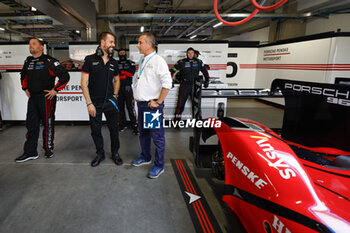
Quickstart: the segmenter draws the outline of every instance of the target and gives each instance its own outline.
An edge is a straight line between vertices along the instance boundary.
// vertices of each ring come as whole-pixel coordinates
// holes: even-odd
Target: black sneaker
[[[52,150],[49,150],[45,151],[45,154],[46,158],[52,158],[53,156],[53,151]]]
[[[119,154],[114,155],[112,156],[112,160],[114,161],[117,166],[119,166],[123,164],[123,160],[121,158]]]
[[[128,128],[125,126],[120,126],[119,129],[120,132],[122,132],[126,130]]]
[[[94,167],[95,167],[99,165],[105,158],[105,156],[97,155],[93,161],[92,159],[91,166]]]
[[[29,160],[34,160],[39,158],[39,155],[32,155],[24,154],[15,159],[15,162],[20,163],[25,162]]]

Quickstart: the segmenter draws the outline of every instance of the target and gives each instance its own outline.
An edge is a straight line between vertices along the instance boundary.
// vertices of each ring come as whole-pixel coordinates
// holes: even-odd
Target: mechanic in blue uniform
[[[138,125],[136,121],[136,113],[134,107],[134,100],[132,86],[132,80],[136,69],[133,61],[127,59],[125,49],[120,49],[118,53],[119,59],[118,63],[118,67],[120,72],[120,87],[118,99],[118,107],[120,111],[119,114],[120,119],[119,130],[122,131],[126,128],[127,121],[126,123],[125,106],[126,106],[133,131],[134,135],[138,133]]]
[[[104,32],[99,35],[99,45],[94,54],[85,57],[85,61],[82,69],[81,86],[88,110],[91,129],[91,133],[96,149],[96,156],[92,161],[90,166],[94,167],[98,166],[105,158],[103,137],[101,132],[102,126],[102,114],[103,112],[107,120],[107,124],[110,134],[112,160],[118,165],[122,165],[123,162],[118,152],[120,146],[119,142],[118,127],[118,111],[117,103],[118,93],[120,85],[118,65],[117,61],[113,57],[113,53],[115,45],[115,37],[112,33]]]
[[[188,97],[193,98],[194,88],[194,82],[199,79],[199,72],[203,72],[201,73],[205,76],[204,87],[207,88],[209,84],[209,76],[208,72],[205,68],[202,61],[195,57],[195,50],[191,47],[187,49],[187,57],[178,61],[170,71],[173,77],[177,72],[180,72],[180,84],[177,103],[174,120],[181,120],[181,115],[184,109],[185,104],[188,98]]]
[[[29,40],[29,50],[32,55],[26,59],[20,75],[22,88],[25,92],[28,98],[26,125],[27,130],[26,141],[24,145],[24,153],[20,157],[16,158],[15,162],[23,162],[38,158],[37,146],[40,130],[40,122],[41,120],[44,127],[42,137],[43,135],[43,147],[45,151],[45,156],[50,159],[53,155],[54,143],[54,128],[56,101],[56,94],[65,87],[70,78],[68,73],[58,61],[50,56],[43,54],[44,48],[44,43],[36,37]],[[55,84],[56,75],[59,78],[57,83]]]

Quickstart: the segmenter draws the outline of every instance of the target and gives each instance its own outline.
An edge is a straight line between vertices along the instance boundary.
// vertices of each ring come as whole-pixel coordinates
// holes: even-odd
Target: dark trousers
[[[29,98],[27,107],[26,124],[27,132],[26,139],[27,139],[24,145],[24,153],[30,155],[38,155],[37,149],[38,139],[40,131],[40,122],[42,122],[44,128],[42,133],[43,139],[43,148],[46,150],[54,150],[54,127],[55,115],[56,101],[56,97],[50,100],[45,97],[44,94],[36,94],[38,95],[33,95]]]
[[[137,127],[136,116],[135,110],[134,107],[134,102],[133,93],[132,89],[130,85],[122,85],[120,88],[119,92],[118,101],[118,107],[120,111],[119,113],[120,117],[120,126],[126,126],[126,121],[125,104],[127,109],[130,120],[133,128]]]
[[[140,131],[139,137],[141,149],[141,157],[146,160],[151,160],[151,139],[153,139],[153,142],[156,148],[155,151],[155,159],[154,164],[159,167],[164,167],[164,162],[165,142],[165,138],[163,125],[163,113],[164,103],[155,108],[152,109],[148,107],[148,102],[137,102],[138,109],[138,113],[139,133]],[[152,111],[153,112],[157,111],[158,109],[161,114],[160,119],[160,129],[144,129],[144,113]]]
[[[111,147],[111,152],[112,156],[117,155],[120,145],[119,141],[118,126],[118,111],[115,105],[111,102],[108,99],[105,103],[101,103],[95,104],[96,112],[96,117],[89,116],[90,119],[91,135],[95,144],[96,150],[97,155],[104,157],[105,156],[104,151],[104,143],[102,133],[102,113],[104,113],[107,121],[107,125],[110,133]]]
[[[181,119],[181,115],[184,110],[185,105],[188,98],[189,96],[192,101],[193,97],[193,84],[191,84],[181,83],[179,88],[177,104],[175,112],[175,116],[174,120],[178,120]]]

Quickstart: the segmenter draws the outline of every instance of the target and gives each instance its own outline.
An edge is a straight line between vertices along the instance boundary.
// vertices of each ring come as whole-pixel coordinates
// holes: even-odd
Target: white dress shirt
[[[171,89],[172,85],[172,80],[170,72],[167,64],[165,60],[155,52],[153,52],[140,60],[138,69],[133,82],[134,96],[135,100],[140,101],[148,101],[154,99],[158,99],[160,95],[162,87],[163,88]]]

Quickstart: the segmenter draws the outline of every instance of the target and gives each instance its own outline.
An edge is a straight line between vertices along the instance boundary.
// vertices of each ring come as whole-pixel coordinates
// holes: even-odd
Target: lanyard
[[[141,66],[139,70],[139,75],[138,76],[140,79],[140,75],[141,77],[143,71],[147,64],[151,59],[155,54],[156,56],[156,53],[154,53],[146,62],[144,66],[142,66],[144,59],[142,59],[141,65],[139,66]]]

